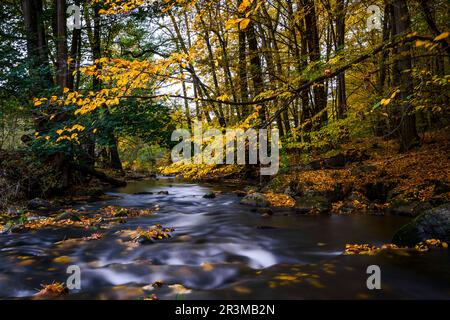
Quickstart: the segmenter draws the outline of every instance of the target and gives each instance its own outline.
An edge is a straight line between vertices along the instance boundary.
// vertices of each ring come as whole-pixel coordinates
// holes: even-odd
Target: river
[[[385,252],[372,256],[360,255],[346,256],[342,254],[346,243],[367,243],[378,245],[390,242],[395,230],[407,222],[408,218],[386,215],[344,215],[316,216],[300,215],[289,209],[275,209],[273,217],[263,217],[253,209],[239,204],[240,198],[232,192],[241,186],[221,184],[201,184],[185,183],[165,178],[156,180],[133,182],[122,188],[109,190],[108,194],[117,197],[109,200],[80,204],[76,208],[89,214],[105,206],[113,205],[126,207],[159,208],[154,215],[127,219],[127,223],[119,224],[103,232],[105,237],[95,241],[59,242],[66,239],[79,238],[92,234],[91,230],[72,228],[48,228],[20,234],[0,235],[0,298],[30,298],[38,292],[41,283],[64,282],[69,275],[65,272],[68,265],[79,265],[81,272],[81,289],[69,292],[65,299],[139,299],[154,293],[159,299],[379,299],[401,298],[434,299],[450,298],[450,262],[448,250],[435,250],[425,253]],[[175,228],[172,238],[149,244],[130,245],[120,237],[120,230],[150,227],[156,224]],[[381,290],[369,290],[366,285],[367,269],[371,265],[378,265],[381,271]],[[212,191],[221,192],[215,199],[206,199],[202,196]],[[154,288],[150,285],[156,281],[162,281],[162,287]],[[152,191],[154,194],[135,194]],[[166,190],[170,194],[157,194]]]

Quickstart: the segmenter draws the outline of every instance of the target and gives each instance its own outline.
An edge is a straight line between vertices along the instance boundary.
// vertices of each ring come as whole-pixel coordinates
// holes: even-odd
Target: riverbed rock
[[[34,198],[27,203],[27,208],[31,210],[52,210],[53,208],[53,204],[49,201],[42,199],[38,198]]]
[[[324,194],[317,192],[305,192],[303,196],[294,198],[296,199],[296,203],[294,207],[295,212],[299,214],[312,214],[316,213],[323,214],[328,213],[331,209],[331,202],[329,198]]]
[[[155,193],[151,192],[138,192],[134,193],[134,195],[152,195]]]
[[[277,229],[277,228],[273,226],[263,225],[258,225],[257,224],[256,229],[265,230],[270,230]]]
[[[81,221],[81,219],[77,213],[69,211],[67,211],[58,215],[55,219],[55,221],[69,220],[77,222]]]
[[[289,185],[290,186],[286,187],[283,193],[292,197],[296,196],[298,193],[297,191],[293,189],[294,188]]]
[[[258,207],[268,207],[270,203],[265,195],[261,193],[255,192],[254,192],[245,196],[240,202],[241,204],[246,205]]]
[[[23,224],[17,224],[12,226],[11,227],[9,230],[10,233],[23,233],[28,231],[30,229]]]
[[[271,216],[275,213],[269,208],[259,208],[258,207],[257,212],[260,214],[265,217],[270,216]]]
[[[146,245],[155,243],[155,240],[151,239],[152,238],[147,237],[140,235],[142,236],[138,236],[135,240],[137,243]]]
[[[211,193],[208,193],[204,195],[203,194],[203,198],[207,199],[211,199],[216,198],[216,194],[213,192],[209,192]]]
[[[86,192],[86,194],[90,196],[92,200],[93,199],[99,199],[105,195],[105,194],[102,188],[100,187],[90,187]]]
[[[411,203],[403,202],[400,202],[396,203],[392,203],[388,211],[390,214],[409,217],[415,217],[419,215],[421,213],[432,208],[431,204],[427,202]]]
[[[427,210],[397,231],[393,238],[393,243],[399,245],[413,246],[418,243],[428,239],[437,239],[448,242],[450,241],[450,204],[446,204],[439,207]]]
[[[169,195],[169,192],[167,191],[160,191],[159,190],[158,195]]]
[[[5,224],[7,225],[0,226],[0,235],[4,234],[8,234],[10,231],[12,227],[12,225],[10,224]]]
[[[245,191],[237,190],[233,192],[239,197],[245,197],[247,194]]]
[[[350,194],[347,198],[343,200],[343,205],[339,208],[339,212],[344,214],[357,213],[361,213],[362,211],[366,211],[370,206],[370,202],[362,193],[354,191],[350,193]]]

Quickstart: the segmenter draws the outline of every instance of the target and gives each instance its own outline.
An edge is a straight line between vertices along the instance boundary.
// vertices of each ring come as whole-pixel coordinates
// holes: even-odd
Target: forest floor
[[[363,212],[372,213],[388,212],[402,215],[415,216],[423,210],[450,202],[450,138],[447,132],[440,131],[423,137],[422,146],[405,153],[398,153],[398,147],[395,142],[378,139],[352,141],[341,146],[339,150],[334,150],[332,156],[325,155],[319,156],[307,164],[298,166],[293,156],[290,172],[277,175],[265,187],[260,190],[264,193],[271,193],[288,195],[296,199],[296,205],[291,202],[291,206],[295,206],[306,213],[316,212],[349,213]]]

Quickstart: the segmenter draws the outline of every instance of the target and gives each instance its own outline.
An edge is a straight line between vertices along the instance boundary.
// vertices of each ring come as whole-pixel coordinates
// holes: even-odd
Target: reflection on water
[[[377,245],[389,242],[394,231],[406,222],[404,218],[388,216],[301,216],[287,209],[275,210],[275,216],[264,218],[250,208],[239,205],[239,198],[232,192],[237,186],[180,183],[169,179],[131,183],[126,187],[110,191],[117,199],[81,205],[77,208],[91,213],[104,206],[115,205],[127,207],[160,208],[155,215],[131,219],[108,230],[101,240],[56,244],[61,240],[89,236],[93,231],[69,228],[40,230],[29,233],[0,236],[0,297],[25,297],[33,295],[42,283],[66,280],[66,265],[78,264],[82,271],[82,291],[70,294],[67,298],[138,298],[147,294],[148,285],[160,279],[168,284],[181,284],[192,291],[186,298],[329,298],[450,297],[448,287],[450,277],[448,269],[449,256],[447,252],[409,256],[343,257],[341,253],[346,243],[371,243]],[[120,238],[118,230],[152,226],[157,223],[176,228],[172,239],[160,241],[150,245],[131,246]],[[371,264],[379,264],[386,275],[382,292],[375,293],[366,289],[366,267]],[[156,292],[160,298],[174,298],[177,294],[172,287],[164,286]],[[213,190],[221,193],[214,199],[204,199],[203,195]],[[61,256],[65,256],[64,263],[53,260]],[[162,190],[169,194],[159,194]]]

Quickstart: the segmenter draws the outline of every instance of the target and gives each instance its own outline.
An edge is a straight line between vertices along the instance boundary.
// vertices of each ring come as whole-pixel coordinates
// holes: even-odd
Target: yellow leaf
[[[201,264],[202,269],[207,272],[213,270],[214,268],[210,263],[206,262],[205,262]]]
[[[53,261],[57,263],[66,264],[71,262],[71,258],[67,256],[62,256],[55,258]]]
[[[239,26],[241,30],[245,30],[248,26],[251,20],[247,18],[248,19],[244,19],[239,22]]]
[[[230,20],[226,21],[225,25],[225,29],[227,30],[231,29],[242,20],[240,19],[228,19]]]
[[[417,46],[415,47],[420,47],[425,45],[428,43],[425,41],[417,40],[415,44]]]
[[[441,34],[434,39],[434,41],[439,41],[444,39],[448,37],[450,34],[449,32],[445,32]]]
[[[297,280],[297,277],[296,276],[286,275],[279,275],[275,277],[275,279],[285,281],[292,281]]]
[[[238,8],[238,11],[242,13],[243,12],[248,8],[251,3],[251,0],[242,0],[242,1]]]

